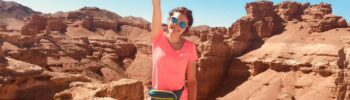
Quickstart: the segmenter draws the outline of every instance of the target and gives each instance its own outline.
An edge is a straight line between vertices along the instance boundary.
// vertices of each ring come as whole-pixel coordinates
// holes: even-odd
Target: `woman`
[[[196,70],[195,61],[198,59],[194,43],[183,38],[184,34],[188,33],[189,29],[192,25],[193,22],[192,11],[184,7],[176,8],[170,11],[169,16],[169,21],[167,27],[169,32],[164,32],[162,25],[161,3],[160,0],[152,0],[153,8],[152,31],[152,60],[153,64],[152,75],[152,89],[157,90],[171,91],[175,93],[177,97],[181,100],[196,100],[197,91]]]

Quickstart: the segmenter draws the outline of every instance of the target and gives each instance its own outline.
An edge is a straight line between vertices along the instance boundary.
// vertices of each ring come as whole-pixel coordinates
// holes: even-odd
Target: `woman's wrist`
[[[153,0],[152,2],[153,8],[160,8],[160,0]]]

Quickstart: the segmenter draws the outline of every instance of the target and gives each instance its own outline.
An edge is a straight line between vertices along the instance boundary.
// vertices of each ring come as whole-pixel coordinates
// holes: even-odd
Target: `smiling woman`
[[[190,27],[191,27],[193,22],[192,11],[184,7],[179,7],[174,9],[170,11],[168,19],[168,32],[164,32],[161,27],[162,26],[161,0],[153,0],[153,7],[152,30],[152,59],[153,65],[152,70],[152,86],[149,92],[149,99],[154,100],[163,99],[188,100],[196,100],[197,93],[197,89],[196,70],[195,62],[198,58],[197,55],[196,48],[193,42],[183,39],[182,35],[187,32]]]

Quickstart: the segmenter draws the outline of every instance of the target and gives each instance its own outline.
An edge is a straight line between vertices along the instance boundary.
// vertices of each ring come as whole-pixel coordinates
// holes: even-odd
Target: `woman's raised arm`
[[[152,35],[152,41],[154,38],[162,28],[162,19],[161,4],[161,0],[152,0],[153,11],[152,22],[152,29],[151,27]]]

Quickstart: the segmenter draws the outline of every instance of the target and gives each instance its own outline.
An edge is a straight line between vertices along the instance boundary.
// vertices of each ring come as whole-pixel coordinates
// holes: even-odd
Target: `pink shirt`
[[[195,45],[191,41],[185,40],[185,42],[181,50],[176,51],[172,48],[165,35],[163,30],[157,34],[152,41],[152,60],[153,64],[152,77],[152,88],[159,90],[165,90],[172,91],[181,89],[185,84],[185,79],[186,71],[188,63],[194,61],[198,59]],[[181,100],[187,100],[188,98],[187,93],[187,89],[184,89],[183,94],[182,92]]]

